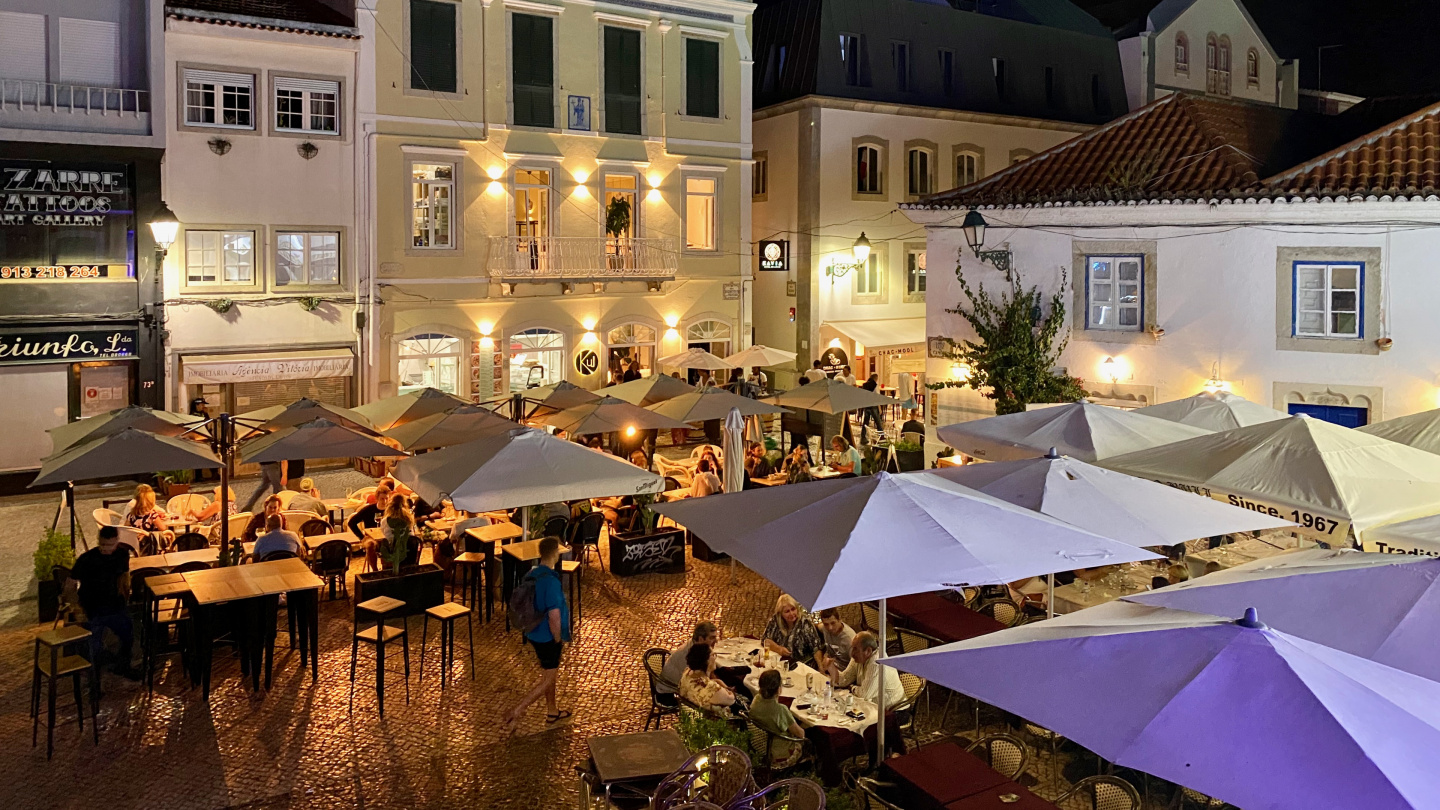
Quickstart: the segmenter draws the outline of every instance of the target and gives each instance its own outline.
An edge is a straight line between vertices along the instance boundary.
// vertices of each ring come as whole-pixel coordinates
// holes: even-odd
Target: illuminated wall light
[[[662,338],[667,341],[678,340],[681,338],[677,328],[672,327],[667,329]]]
[[[828,348],[838,349],[842,348],[842,341],[837,337],[831,339],[827,345]]]
[[[502,196],[505,192],[503,184],[497,181],[492,181],[487,185],[486,190],[489,195],[494,196]]]
[[[678,326],[680,316],[671,314],[664,317],[664,323],[668,328],[673,329]]]
[[[651,203],[660,202],[663,198],[659,190],[652,188],[646,195],[646,200]]]
[[[598,322],[595,317],[587,317],[582,320],[582,324],[588,333],[594,330]]]
[[[591,331],[587,331],[582,339],[582,343],[590,344],[598,342],[598,338],[595,332]]]
[[[589,191],[587,186],[583,184],[577,184],[572,192],[572,196],[576,198],[584,198],[589,196]]]
[[[494,332],[495,324],[491,321],[481,321],[478,325],[478,329],[483,336],[489,336]]]
[[[1103,360],[1099,367],[1102,378],[1107,379],[1113,384],[1117,384],[1120,379],[1129,377],[1128,367],[1123,359],[1110,356]]]
[[[493,180],[498,180],[503,177],[506,168],[502,166],[491,166],[486,171],[487,175]]]
[[[854,346],[854,350],[853,354],[855,358],[863,357],[865,353],[865,348],[864,344],[855,341]]]
[[[953,380],[960,381],[965,381],[969,379],[972,373],[971,368],[965,364],[958,362],[954,362],[950,368],[950,376]]]
[[[493,350],[495,345],[493,338],[484,335],[480,340],[479,344],[481,349],[487,351]]]
[[[662,176],[655,173],[653,173],[647,176],[647,182],[651,187],[653,189],[658,189],[663,180]]]
[[[583,184],[588,180],[589,174],[584,170],[576,170],[572,175],[576,183]]]

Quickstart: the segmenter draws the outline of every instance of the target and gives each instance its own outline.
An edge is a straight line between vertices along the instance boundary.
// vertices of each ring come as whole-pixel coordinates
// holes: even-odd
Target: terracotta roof
[[[1440,104],[1427,107],[1303,164],[1265,180],[1264,185],[1270,195],[1314,197],[1386,196],[1427,197],[1440,193]]]

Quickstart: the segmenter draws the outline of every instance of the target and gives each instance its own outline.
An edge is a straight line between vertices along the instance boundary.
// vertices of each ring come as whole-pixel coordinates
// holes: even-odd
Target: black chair
[[[391,654],[387,653],[387,647],[397,641],[401,642],[407,706],[409,702],[408,677],[410,672],[407,625],[404,614],[405,603],[388,597],[379,597],[355,605],[350,676],[350,709],[352,713],[359,651],[359,644],[363,642],[374,647],[376,656],[375,683],[379,716],[383,718],[386,660]],[[390,619],[398,620],[399,626],[391,626],[386,622]]]
[[[318,518],[308,520],[300,526],[299,533],[301,537],[305,537],[318,536],[332,533],[333,529],[327,521]]]
[[[204,549],[210,545],[207,537],[201,533],[195,532],[187,532],[177,537],[175,543],[175,550],[183,552]]]
[[[668,492],[678,490],[683,488],[682,482],[672,476],[664,476],[664,491]]]
[[[294,559],[298,556],[293,552],[286,550],[276,550],[266,554],[260,561],[265,562],[288,559]]]
[[[338,582],[340,592],[349,597],[347,583],[351,549],[349,542],[343,538],[324,542],[317,550],[318,561],[315,566],[316,574],[327,582],[331,601],[336,598],[336,583]]]
[[[151,567],[129,570],[130,584],[130,604],[143,604],[146,600],[148,593],[144,584],[146,578],[166,574],[163,569]]]
[[[649,648],[643,655],[642,661],[649,681],[651,704],[644,727],[645,732],[649,730],[650,725],[653,721],[658,729],[664,716],[671,715],[678,716],[680,709],[678,694],[662,695],[657,688],[660,682],[664,680],[663,669],[670,652],[662,648]]]
[[[203,561],[191,561],[182,564],[172,569],[171,573],[181,574],[191,572],[208,570],[213,567],[211,563]]]
[[[568,535],[569,519],[562,516],[557,515],[546,520],[543,525],[543,536],[552,536],[558,538],[564,538]]]
[[[585,515],[578,521],[571,525],[571,534],[569,538],[569,545],[572,551],[579,553],[579,561],[583,564],[586,560],[592,547],[604,571],[604,565],[603,558],[599,551],[599,541],[602,529],[605,525],[605,515],[597,511]]]

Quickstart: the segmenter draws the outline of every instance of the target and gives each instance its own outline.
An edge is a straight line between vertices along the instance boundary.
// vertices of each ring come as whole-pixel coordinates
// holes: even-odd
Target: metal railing
[[[139,117],[150,112],[149,91],[101,87],[0,78],[0,114],[8,112],[27,112],[80,113],[88,115]]]
[[[547,280],[620,278],[627,279],[661,279],[674,277],[678,266],[678,251],[673,240],[657,238],[548,237],[491,237],[489,269],[492,278],[543,279]]]

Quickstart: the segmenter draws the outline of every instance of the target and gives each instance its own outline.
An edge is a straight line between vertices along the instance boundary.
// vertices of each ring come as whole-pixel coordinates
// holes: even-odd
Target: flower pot
[[[444,573],[438,565],[426,564],[412,567],[402,567],[398,576],[387,570],[357,574],[354,583],[356,604],[381,596],[385,596],[405,602],[406,606],[400,611],[401,615],[418,615],[428,608],[441,604],[445,600],[444,587]]]
[[[172,498],[182,494],[187,494],[190,490],[190,483],[167,483],[162,484],[166,499]]]
[[[61,586],[53,579],[45,579],[38,582],[38,614],[40,623],[53,623],[58,615],[58,601],[61,591]]]
[[[648,534],[641,532],[612,533],[609,546],[609,562],[611,573],[617,576],[630,576],[649,573],[683,573],[685,569],[685,530],[678,528],[668,528]]]

